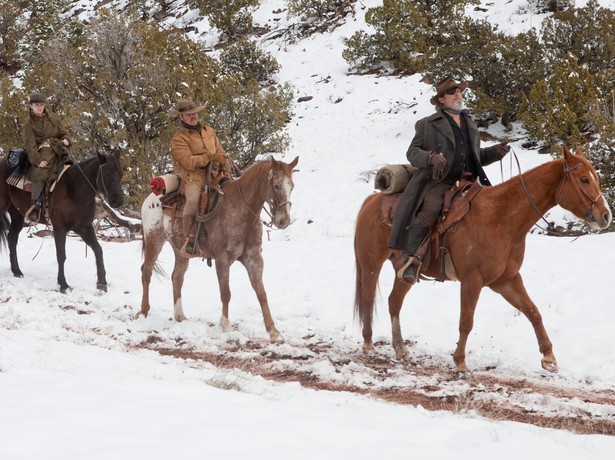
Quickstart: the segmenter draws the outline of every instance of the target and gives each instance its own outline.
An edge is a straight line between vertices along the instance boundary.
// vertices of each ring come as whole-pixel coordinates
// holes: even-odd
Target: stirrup
[[[180,249],[180,255],[185,258],[200,258],[207,259],[211,257],[199,248],[196,240],[194,235],[189,235]],[[188,251],[188,245],[192,243],[193,247],[192,246],[192,251]]]
[[[36,223],[40,223],[40,220],[42,216],[42,210],[41,206],[37,204],[33,204],[26,212],[24,215],[25,218],[31,222]]]
[[[414,256],[410,256],[397,272],[396,275],[399,280],[407,284],[414,285],[418,281],[419,277],[420,269],[422,265],[422,262]],[[404,277],[404,273],[411,265],[415,265],[415,281],[411,282]],[[417,263],[414,263],[416,259]]]

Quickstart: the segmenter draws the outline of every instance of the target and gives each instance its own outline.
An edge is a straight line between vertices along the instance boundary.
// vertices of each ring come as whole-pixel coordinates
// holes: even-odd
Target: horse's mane
[[[244,190],[251,190],[259,185],[258,183],[262,177],[266,177],[265,170],[268,170],[271,166],[271,160],[261,160],[252,164],[243,171],[240,177],[229,185],[230,188],[241,186]]]

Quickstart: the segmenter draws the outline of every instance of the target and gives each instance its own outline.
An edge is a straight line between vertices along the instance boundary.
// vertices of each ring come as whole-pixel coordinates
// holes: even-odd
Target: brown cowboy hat
[[[436,84],[436,93],[430,100],[431,104],[435,106],[438,102],[438,99],[444,95],[446,91],[452,88],[460,88],[463,92],[467,87],[467,82],[459,82],[455,81],[452,77],[448,76]]]
[[[188,114],[197,113],[201,111],[205,108],[205,105],[197,106],[195,104],[191,99],[181,99],[177,101],[177,102],[174,108],[171,109],[170,113],[174,118],[182,114]]]

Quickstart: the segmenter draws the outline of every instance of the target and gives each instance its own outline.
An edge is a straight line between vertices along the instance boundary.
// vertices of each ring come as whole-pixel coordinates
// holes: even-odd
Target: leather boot
[[[404,252],[404,262],[397,274],[399,279],[411,285],[417,281],[418,276],[418,272],[417,268],[422,264],[420,259],[414,257],[417,250],[422,242],[429,232],[429,228],[416,224],[411,224],[409,230],[408,242]]]
[[[31,198],[31,202],[32,206],[30,208],[26,213],[25,217],[29,220],[33,222],[39,222],[41,217],[42,193],[45,184],[44,181],[38,181],[33,183],[32,182]]]
[[[196,253],[196,243],[194,231],[194,226],[195,216],[192,215],[182,216],[182,225],[183,231],[186,236],[186,241],[184,245],[184,249],[190,256],[194,256]]]

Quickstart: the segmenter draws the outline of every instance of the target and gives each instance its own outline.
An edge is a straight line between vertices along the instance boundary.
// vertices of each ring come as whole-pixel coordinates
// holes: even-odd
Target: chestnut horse
[[[281,339],[272,319],[262,278],[264,264],[262,256],[262,224],[260,215],[265,202],[269,205],[272,222],[277,228],[284,229],[290,224],[290,196],[293,188],[292,173],[298,161],[298,156],[289,164],[271,159],[254,163],[236,180],[224,186],[222,200],[212,218],[204,223],[198,237],[200,246],[207,247],[208,254],[214,259],[222,304],[222,314],[220,325],[225,332],[231,331],[228,313],[231,294],[229,283],[230,266],[236,261],[241,262],[247,270],[250,281],[261,307],[266,329],[272,342]],[[146,316],[150,312],[149,289],[152,271],[157,268],[157,259],[165,242],[169,241],[174,251],[175,261],[172,277],[175,321],[185,320],[181,291],[189,260],[179,254],[185,239],[182,229],[181,217],[173,217],[164,212],[158,195],[150,194],[142,204],[142,221],[144,261],[141,268],[143,293],[140,313]]]
[[[482,288],[488,286],[526,316],[533,326],[542,356],[542,368],[557,373],[557,362],[539,311],[528,295],[519,271],[523,261],[527,233],[542,215],[554,206],[559,205],[585,221],[594,229],[608,228],[612,217],[610,209],[601,192],[598,177],[593,167],[584,157],[581,148],[574,155],[564,146],[564,157],[537,167],[498,185],[482,189],[471,203],[470,211],[445,238],[445,245],[450,255],[453,270],[447,270],[447,278],[460,280],[460,302],[459,338],[453,357],[458,372],[463,373],[467,371],[465,351],[468,336],[472,329],[476,305]],[[397,261],[401,252],[386,247],[391,229],[381,222],[381,209],[382,193],[376,193],[366,199],[358,215],[354,242],[356,263],[355,311],[362,325],[363,353],[375,350],[372,340],[372,318],[379,275],[385,260]],[[399,316],[403,301],[410,287],[396,277],[388,301],[392,330],[392,344],[398,359],[406,359],[409,353],[402,338]],[[440,255],[436,244],[432,241],[430,252],[431,261],[422,274],[435,278],[439,275]]]
[[[97,240],[93,225],[96,208],[95,197],[101,194],[114,209],[123,204],[123,192],[121,184],[122,170],[118,153],[108,155],[100,154],[71,165],[57,182],[49,197],[49,220],[53,228],[58,266],[57,281],[63,294],[70,288],[65,277],[64,266],[66,258],[66,236],[69,231],[76,232],[92,250],[95,256],[97,275],[97,290],[107,291],[106,271],[104,265],[102,248]],[[0,162],[0,242],[8,243],[11,268],[14,277],[24,277],[18,264],[17,249],[18,238],[24,223],[24,215],[30,207],[30,192],[8,185],[6,181],[13,171],[5,159]],[[7,212],[10,217],[10,224],[7,218]]]

